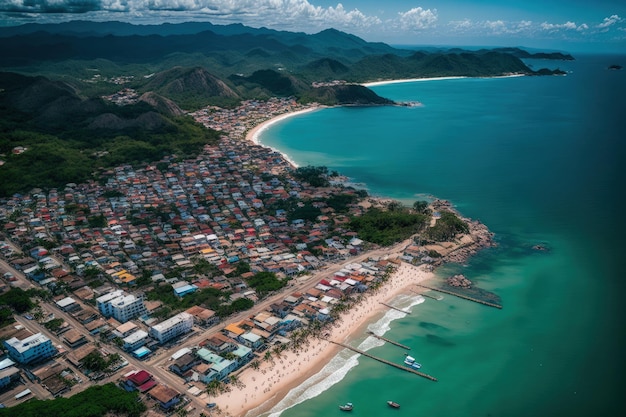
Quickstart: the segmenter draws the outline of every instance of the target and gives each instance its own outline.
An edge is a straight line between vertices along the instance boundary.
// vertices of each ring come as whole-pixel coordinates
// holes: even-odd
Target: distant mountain
[[[569,54],[564,54],[560,52],[553,52],[549,53],[541,52],[531,53],[522,49],[518,48],[494,48],[493,51],[500,52],[508,53],[519,58],[547,59],[552,60],[572,60],[576,59],[571,55]]]
[[[307,92],[302,98],[303,101],[316,102],[327,105],[390,105],[395,104],[393,101],[377,95],[375,92],[361,85],[353,84],[341,84],[339,85],[329,85],[313,88]]]
[[[29,24],[21,26],[0,28],[0,37],[7,39],[0,44],[1,67],[5,68],[71,59],[78,60],[91,60],[99,58],[126,63],[145,63],[163,60],[170,54],[179,53],[208,55],[225,51],[235,51],[244,55],[254,50],[265,51],[266,57],[290,51],[301,56],[296,56],[301,63],[323,57],[358,59],[374,53],[403,53],[383,43],[369,43],[353,35],[331,29],[312,35],[302,33],[250,28],[242,25],[213,25],[209,23],[189,23],[139,26],[118,22],[93,22],[77,21],[57,24]]]
[[[257,97],[288,96],[298,96],[310,87],[303,82],[290,74],[284,74],[280,72],[269,69],[264,70],[258,70],[249,76],[232,75],[228,79],[236,86],[241,87],[241,92],[247,92],[247,96],[251,94]]]
[[[191,100],[195,101],[202,100],[209,103],[211,98],[239,99],[240,95],[236,92],[223,81],[203,68],[199,67],[190,68],[178,67],[177,67],[158,73],[149,78],[147,82],[139,87],[140,90],[146,92],[155,92],[170,99],[175,102],[184,107],[187,102]]]

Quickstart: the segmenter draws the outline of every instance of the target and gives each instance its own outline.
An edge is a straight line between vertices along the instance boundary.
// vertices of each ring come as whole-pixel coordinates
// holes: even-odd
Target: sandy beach
[[[256,370],[248,366],[237,376],[241,387],[232,387],[232,391],[208,400],[217,403],[223,415],[237,417],[246,415],[252,409],[255,416],[268,411],[293,389],[321,370],[326,363],[343,348],[321,339],[310,339],[311,343],[303,348],[303,352],[284,351],[280,357],[273,357],[273,361],[260,360],[261,366]],[[348,342],[365,331],[363,326],[389,309],[380,303],[390,301],[398,295],[420,290],[415,285],[434,277],[434,273],[426,271],[419,267],[402,263],[378,292],[368,295],[356,306],[341,316],[340,325],[331,327],[328,339],[337,342]]]
[[[259,124],[254,127],[248,131],[246,135],[246,139],[257,145],[260,145],[259,140],[260,133],[272,125],[280,121],[284,120],[288,118],[307,113],[317,110],[325,107],[317,105],[307,108],[293,112],[286,113],[270,119]]]
[[[524,74],[511,74],[509,75],[498,76],[484,77],[472,77],[460,76],[438,77],[419,78],[390,80],[382,81],[370,82],[362,84],[364,86],[369,87],[392,84],[411,82],[436,81],[449,80],[471,78],[500,78],[521,77],[526,75]]]

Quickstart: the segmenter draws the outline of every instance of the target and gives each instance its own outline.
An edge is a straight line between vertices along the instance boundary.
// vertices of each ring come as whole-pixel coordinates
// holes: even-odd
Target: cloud
[[[624,20],[617,15],[612,15],[612,16],[604,18],[603,22],[597,25],[596,27],[602,29],[607,28],[621,21]]]
[[[437,21],[438,18],[436,9],[424,9],[419,7],[403,12],[398,13],[399,19],[398,23],[400,28],[403,30],[421,30],[433,27]]]
[[[63,13],[68,14],[92,12],[128,12],[137,18],[160,17],[166,14],[171,19],[183,21],[188,20],[210,19],[217,23],[220,21],[224,23],[239,22],[252,26],[285,27],[298,25],[304,28],[321,28],[334,27],[347,29],[354,28],[366,28],[383,23],[378,17],[366,15],[357,9],[348,10],[340,3],[333,7],[322,7],[313,5],[307,0],[0,0],[0,12],[19,13]]]
[[[586,24],[577,25],[576,22],[568,21],[562,24],[555,24],[544,22],[540,25],[541,29],[551,31],[557,31],[562,29],[567,30],[576,30],[580,31],[588,28]]]
[[[101,10],[101,0],[0,0],[0,11],[4,12],[19,13],[84,13]]]
[[[448,23],[454,33],[469,33],[481,35],[493,35],[516,34],[533,31],[535,24],[531,21],[526,20],[518,21],[491,20],[481,21],[472,21],[468,19],[457,21],[452,21]]]

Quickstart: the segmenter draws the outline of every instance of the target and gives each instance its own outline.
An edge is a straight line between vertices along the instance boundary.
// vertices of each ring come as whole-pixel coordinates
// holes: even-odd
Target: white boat
[[[344,405],[341,405],[339,406],[340,410],[345,411],[352,411],[353,407],[353,404],[349,402]]]
[[[412,357],[408,355],[407,354],[404,360],[405,365],[415,369],[420,369],[422,365],[420,363],[416,362],[415,358]]]

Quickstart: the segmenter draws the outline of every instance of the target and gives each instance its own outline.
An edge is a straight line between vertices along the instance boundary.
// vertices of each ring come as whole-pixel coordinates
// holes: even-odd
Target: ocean
[[[570,72],[565,76],[435,80],[372,86],[379,95],[398,101],[421,101],[422,107],[342,107],[326,109],[287,119],[268,128],[260,137],[261,143],[280,150],[299,165],[323,165],[340,172],[375,195],[395,198],[407,204],[434,196],[451,201],[462,214],[482,221],[495,233],[498,246],[481,252],[465,265],[448,264],[436,272],[442,279],[457,272],[502,297],[502,311],[449,296],[437,301],[407,294],[394,299],[394,305],[412,310],[409,316],[393,310],[372,322],[369,329],[411,347],[410,354],[423,364],[422,370],[438,379],[436,383],[343,350],[321,373],[290,394],[268,414],[289,417],[342,415],[339,404],[354,402],[353,416],[553,416],[614,416],[623,414],[622,392],[626,382],[625,281],[626,220],[620,211],[624,208],[626,145],[626,70],[608,71],[609,64],[626,65],[626,56],[585,55],[570,62],[528,61],[534,68],[559,67]],[[406,350],[373,339],[362,332],[351,343],[377,356],[400,363]],[[399,410],[388,408],[387,399],[402,404]],[[535,244],[546,245],[547,251],[533,250]]]

